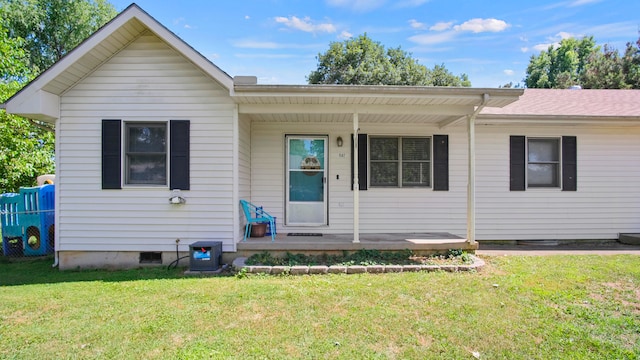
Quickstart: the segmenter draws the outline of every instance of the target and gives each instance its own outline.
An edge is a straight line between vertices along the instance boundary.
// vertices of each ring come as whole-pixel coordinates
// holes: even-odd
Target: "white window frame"
[[[169,187],[169,125],[168,121],[125,121],[123,128],[123,150],[122,148],[123,159],[122,163],[123,169],[124,186],[131,187]],[[133,152],[129,150],[129,139],[130,133],[129,129],[136,126],[143,127],[164,127],[165,133],[165,146],[163,152],[154,152],[149,154],[164,155],[165,163],[165,168],[164,183],[144,182],[131,182],[130,177],[130,156]],[[142,153],[132,155],[142,155]]]
[[[536,189],[562,189],[562,137],[535,137],[526,137],[526,182],[527,188]],[[530,161],[530,141],[549,141],[554,140],[557,144],[557,160],[552,160]],[[550,184],[536,184],[532,185],[530,182],[529,165],[554,165],[556,169],[556,178],[554,183]]]

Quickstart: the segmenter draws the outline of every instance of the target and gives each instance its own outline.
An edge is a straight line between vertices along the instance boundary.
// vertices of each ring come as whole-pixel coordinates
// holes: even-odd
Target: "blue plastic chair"
[[[240,200],[243,210],[245,216],[247,220],[247,225],[246,227],[243,241],[245,241],[251,232],[252,224],[260,224],[267,223],[269,224],[272,241],[274,241],[276,233],[275,218],[262,209],[264,208],[255,205],[245,200]]]

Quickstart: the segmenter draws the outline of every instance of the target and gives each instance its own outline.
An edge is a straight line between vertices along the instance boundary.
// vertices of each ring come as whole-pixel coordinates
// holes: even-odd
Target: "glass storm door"
[[[287,149],[286,200],[286,225],[296,225],[319,226],[327,224],[327,211],[326,200],[327,196],[326,179],[326,169],[327,137],[286,136]]]

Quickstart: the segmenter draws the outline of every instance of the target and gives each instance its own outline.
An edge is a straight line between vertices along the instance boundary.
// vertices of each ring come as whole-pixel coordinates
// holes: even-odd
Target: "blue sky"
[[[305,84],[307,75],[317,67],[317,55],[326,51],[330,43],[365,33],[386,47],[400,46],[429,68],[440,63],[456,75],[467,73],[474,87],[495,87],[511,82],[522,82],[530,57],[565,37],[593,35],[599,44],[608,43],[623,52],[626,42],[637,40],[640,27],[640,0],[546,0],[530,1],[498,0],[490,1],[422,0],[186,0],[179,1],[137,0],[138,5],[230,75],[255,75],[260,84]],[[131,3],[124,0],[110,0],[119,12]]]

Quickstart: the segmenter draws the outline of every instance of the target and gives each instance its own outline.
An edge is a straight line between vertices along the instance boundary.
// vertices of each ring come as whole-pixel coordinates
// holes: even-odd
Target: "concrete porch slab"
[[[353,234],[324,234],[320,236],[289,236],[285,234],[278,234],[273,243],[270,237],[258,238],[250,238],[245,241],[240,241],[237,245],[238,256],[248,256],[252,254],[266,251],[277,253],[294,252],[307,254],[338,253],[345,251],[356,251],[362,249],[385,251],[396,251],[409,249],[418,254],[430,254],[444,252],[450,249],[462,249],[473,253],[477,248],[477,244],[469,244],[466,239],[449,233],[377,233],[373,234],[360,234],[360,243],[353,243]]]

